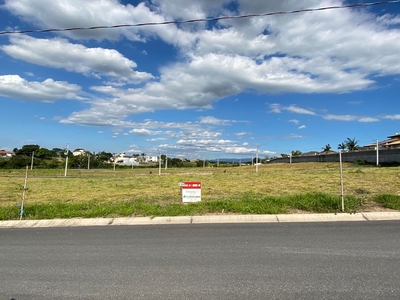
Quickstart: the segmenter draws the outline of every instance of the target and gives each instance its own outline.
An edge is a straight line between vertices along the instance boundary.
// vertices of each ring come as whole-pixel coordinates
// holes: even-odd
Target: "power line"
[[[159,22],[153,22],[130,24],[110,25],[106,25],[86,27],[61,28],[45,29],[36,29],[13,31],[0,31],[0,35],[18,34],[35,33],[57,32],[76,31],[86,30],[109,29],[121,28],[128,27],[132,27],[155,26],[160,25],[181,24],[203,22],[215,21],[231,19],[242,19],[246,18],[259,17],[290,14],[321,11],[328,10],[349,8],[362,7],[381,5],[400,3],[400,0],[394,0],[390,1],[384,1],[365,3],[359,3],[337,6],[322,7],[297,10],[289,11],[283,11],[273,12],[258,14],[249,14],[234,16],[223,16],[217,17],[196,19],[182,20],[178,20]]]

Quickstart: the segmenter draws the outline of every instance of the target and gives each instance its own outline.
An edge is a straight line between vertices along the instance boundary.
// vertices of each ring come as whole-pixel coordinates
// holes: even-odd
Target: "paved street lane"
[[[245,224],[137,226],[10,229],[0,229],[0,299],[32,300],[57,299],[223,299],[400,299],[400,222],[396,221],[381,222]]]

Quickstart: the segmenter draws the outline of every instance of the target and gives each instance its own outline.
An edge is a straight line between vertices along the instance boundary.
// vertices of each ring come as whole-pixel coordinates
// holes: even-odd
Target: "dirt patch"
[[[367,203],[363,204],[363,205],[361,209],[362,212],[394,212],[397,211],[389,208],[384,207],[382,204],[374,202],[369,202],[371,203]]]
[[[312,214],[312,212],[302,210],[298,209],[291,208],[287,208],[287,211],[291,214]]]

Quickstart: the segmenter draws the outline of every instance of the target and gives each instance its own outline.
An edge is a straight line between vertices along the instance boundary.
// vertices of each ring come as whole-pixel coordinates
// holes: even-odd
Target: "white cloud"
[[[51,79],[47,79],[41,82],[35,81],[28,81],[22,78],[18,75],[5,75],[0,77],[0,95],[6,97],[27,100],[51,102],[61,99],[81,100],[84,98],[78,95],[81,93],[81,87],[77,85],[68,83],[63,81],[55,81]]]
[[[400,23],[400,16],[398,16],[390,14],[385,14],[385,15],[378,17],[377,20],[380,23],[385,26],[395,25],[399,25]]]
[[[247,132],[240,132],[233,134],[238,138],[242,138],[250,133]]]
[[[296,134],[292,134],[287,136],[282,137],[282,139],[287,140],[298,139],[302,139],[306,137],[301,135]]]
[[[357,121],[358,119],[358,117],[353,115],[337,115],[329,114],[322,117],[324,118],[324,119],[332,121]]]
[[[364,123],[378,122],[381,121],[377,118],[371,117],[362,117],[358,119],[358,121]]]
[[[306,109],[300,108],[296,106],[292,105],[293,106],[285,107],[284,109],[292,113],[303,114],[311,115],[315,115],[316,114],[312,111]]]
[[[298,129],[305,129],[307,127],[305,125],[301,125],[303,126],[298,127]]]
[[[282,111],[287,111],[291,113],[301,114],[312,115],[316,115],[316,113],[310,110],[302,108],[299,107],[294,105],[288,106],[282,106],[279,104],[272,104],[270,105],[271,111],[269,112],[274,113],[282,113]],[[295,119],[291,120],[288,121],[293,123],[298,124],[299,121]]]
[[[281,106],[282,105],[278,104],[274,103],[276,104],[271,104],[270,107],[271,108],[270,112],[273,113],[279,113],[283,112],[281,110]]]
[[[394,26],[399,24],[397,15],[378,16],[367,10],[342,9],[308,13],[244,19],[181,25],[132,27],[123,29],[74,31],[61,33],[65,37],[77,40],[75,44],[65,39],[36,39],[28,36],[10,37],[11,44],[2,47],[3,51],[16,58],[40,65],[81,73],[88,76],[107,77],[109,83],[91,87],[97,98],[89,102],[90,107],[73,113],[61,122],[91,125],[107,125],[128,127],[133,124],[126,120],[129,115],[151,112],[158,110],[211,109],[216,101],[245,92],[260,94],[297,93],[304,94],[345,93],[367,89],[374,85],[376,76],[400,74],[400,31]],[[85,0],[54,1],[6,0],[4,6],[13,14],[41,28],[57,28],[149,22],[160,22],[171,19],[199,18],[211,16],[280,11],[344,4],[341,0],[268,1],[260,0],[239,0],[234,3],[223,0],[194,0],[189,2],[182,0],[157,0],[142,2],[136,6],[122,4],[115,0]],[[159,67],[159,77],[136,88],[124,88],[120,81],[137,83],[151,79],[151,73],[135,71],[139,66],[116,50],[89,47],[85,43],[92,39],[117,41],[123,38],[138,44],[160,39],[177,49],[178,60]],[[271,104],[270,108],[273,113],[288,112],[316,116],[313,110],[291,105]],[[350,114],[338,115],[329,114],[322,117],[328,120],[370,122],[377,121],[372,117],[358,117]],[[200,118],[200,124],[223,126],[235,122],[211,117]],[[69,98],[76,98],[76,91]]]
[[[351,121],[355,121],[364,123],[377,122],[379,121],[379,118],[371,117],[361,117],[353,115],[337,115],[329,114],[322,117],[325,119],[331,121],[343,121],[347,122]]]
[[[396,120],[400,120],[400,114],[395,114],[393,115],[387,115],[383,116],[383,119]]]
[[[14,58],[26,61],[35,64],[55,68],[61,68],[71,72],[81,73],[87,76],[91,76],[100,77],[105,76],[114,78],[116,80],[137,83],[151,79],[152,75],[147,73],[134,71],[137,66],[136,63],[126,58],[117,51],[113,49],[93,48],[88,48],[79,44],[71,44],[65,39],[55,38],[57,39],[38,39],[23,35],[9,38],[12,44],[0,47],[2,50]]]
[[[218,119],[217,118],[210,116],[206,116],[208,117],[200,117],[200,124],[218,125],[222,126],[227,125],[228,125],[232,122],[228,120],[224,120]]]
[[[135,134],[144,136],[151,135],[156,135],[161,133],[158,131],[154,131],[142,128],[140,129],[134,129],[129,132],[131,133],[135,133]]]
[[[287,122],[289,122],[293,123],[297,125],[298,125],[300,121],[296,119],[292,119]]]
[[[166,109],[212,108],[212,104],[220,99],[247,91],[254,91],[259,93],[340,93],[366,89],[374,83],[370,75],[400,74],[400,59],[397,54],[400,44],[400,33],[387,27],[372,14],[354,10],[333,10],[285,16],[220,21],[216,27],[207,30],[203,23],[184,26],[151,26],[140,28],[76,32],[67,33],[68,37],[117,39],[122,35],[134,41],[145,41],[158,37],[178,48],[183,60],[161,68],[158,80],[135,89],[120,89],[110,90],[104,94],[113,98],[112,103],[106,100],[93,102],[91,108],[72,114],[65,122],[85,124],[91,119],[90,115],[100,115],[105,125],[123,120],[127,115]],[[298,3],[283,1],[276,3],[265,1],[237,1],[237,11],[230,11],[225,5],[230,1],[197,1],[190,4],[171,1],[154,1],[149,8],[142,2],[138,6],[124,5],[112,0],[96,1],[90,0],[86,1],[70,0],[62,6],[56,1],[43,0],[40,4],[26,0],[6,1],[5,7],[15,14],[42,26],[57,27],[94,26],[100,24],[163,21],[170,18],[201,17],[212,15],[244,13],[321,6],[341,3],[341,1],[323,1],[309,0]],[[85,64],[68,54],[62,63],[74,71],[101,76],[115,77],[115,81],[130,79],[139,81],[149,79],[151,74],[135,72],[136,64],[119,54],[105,49],[91,48],[67,43],[61,38],[52,41],[83,54]],[[101,67],[93,56],[87,52],[97,52],[103,57],[117,60],[116,70]],[[316,115],[313,111],[292,105],[284,108],[293,113]],[[29,56],[23,59],[37,59],[41,64],[45,64],[44,55],[38,58],[28,44],[21,49],[29,49]],[[107,120],[107,111],[111,105],[117,107]],[[277,113],[283,108],[271,106],[272,111]],[[15,40],[13,47],[23,42],[23,38]],[[48,63],[57,68],[57,63],[50,59]],[[34,38],[25,38],[33,44]],[[41,51],[46,52],[39,43]]]
[[[160,138],[162,137],[158,138],[146,139],[146,141],[153,142],[158,142],[167,140],[167,138]]]

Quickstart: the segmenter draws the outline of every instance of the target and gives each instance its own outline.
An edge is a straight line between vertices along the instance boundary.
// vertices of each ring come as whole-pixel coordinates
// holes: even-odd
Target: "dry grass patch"
[[[87,203],[109,204],[122,203],[136,203],[141,201],[146,203],[167,206],[181,203],[181,194],[177,183],[185,181],[202,181],[202,202],[225,201],[238,201],[252,195],[259,197],[288,197],[307,194],[326,194],[341,198],[339,163],[299,163],[297,164],[272,164],[259,166],[259,172],[255,173],[255,168],[250,166],[221,168],[181,168],[162,170],[162,176],[158,176],[158,168],[143,168],[123,170],[69,170],[67,178],[63,177],[63,170],[37,170],[29,171],[28,188],[26,195],[26,204]],[[382,194],[400,195],[400,189],[398,185],[400,177],[400,167],[379,168],[367,166],[357,166],[346,164],[343,171],[345,197],[355,197],[360,199],[360,204],[371,205],[376,197]],[[24,179],[24,170],[13,170],[8,172],[0,172],[0,206],[16,205],[21,202]],[[247,205],[256,205],[249,201]]]

